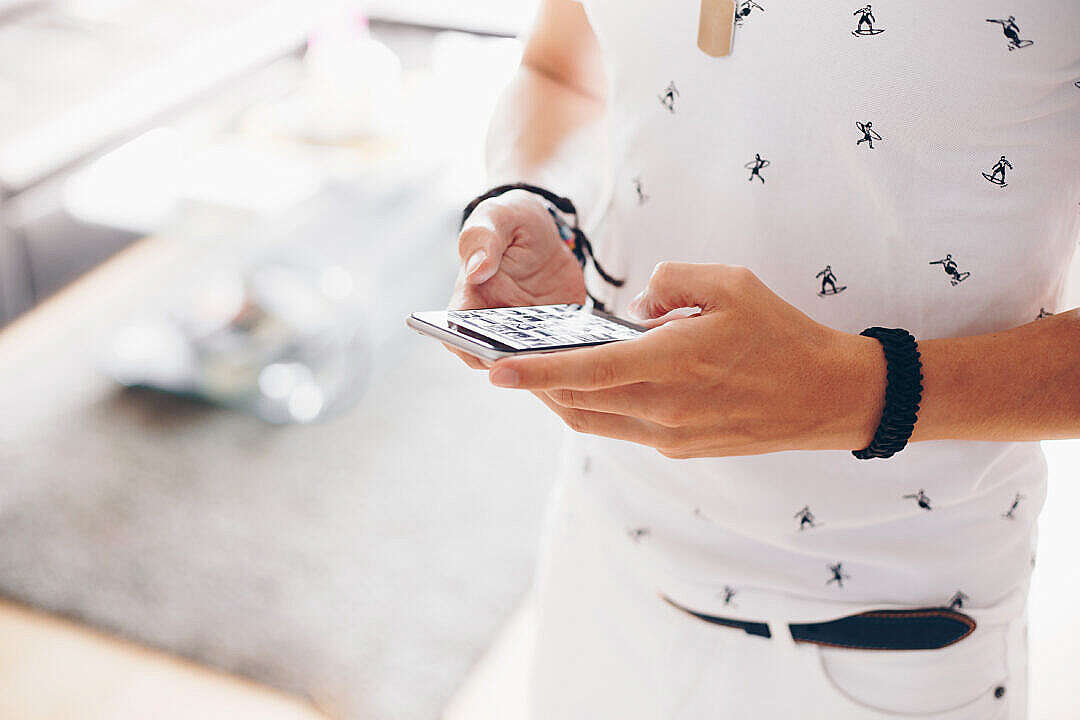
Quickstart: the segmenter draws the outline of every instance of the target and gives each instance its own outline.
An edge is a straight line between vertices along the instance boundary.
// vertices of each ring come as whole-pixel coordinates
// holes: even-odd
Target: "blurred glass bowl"
[[[357,304],[354,278],[344,268],[309,258],[286,256],[261,261],[240,272],[220,270],[201,278],[162,318],[121,328],[114,337],[105,359],[106,370],[120,382],[188,395],[254,414],[272,423],[308,423],[343,411],[358,399],[367,365],[361,307]]]

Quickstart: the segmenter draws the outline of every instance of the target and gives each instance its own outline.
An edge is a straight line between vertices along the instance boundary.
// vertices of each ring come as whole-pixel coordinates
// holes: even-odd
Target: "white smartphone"
[[[645,328],[597,309],[576,304],[551,305],[416,312],[407,317],[407,325],[421,333],[438,339],[477,357],[490,360],[517,355],[553,352],[614,342],[636,338],[645,332]]]

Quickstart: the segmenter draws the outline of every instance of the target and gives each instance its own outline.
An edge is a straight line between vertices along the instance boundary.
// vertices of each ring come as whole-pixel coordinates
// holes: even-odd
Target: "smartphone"
[[[517,355],[553,352],[632,339],[646,332],[645,328],[597,309],[576,304],[550,305],[416,312],[407,317],[407,325],[421,333],[435,338],[480,358],[491,360]]]

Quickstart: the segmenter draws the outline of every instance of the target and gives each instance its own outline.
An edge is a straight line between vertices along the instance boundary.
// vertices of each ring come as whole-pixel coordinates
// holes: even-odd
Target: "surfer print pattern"
[[[905,327],[920,339],[976,334],[1015,327],[1056,311],[1067,266],[1080,236],[1080,97],[1066,68],[1080,66],[1080,2],[1038,0],[990,9],[983,1],[881,0],[868,4],[737,2],[731,55],[712,58],[694,44],[702,1],[586,0],[583,4],[609,69],[607,197],[583,220],[599,260],[627,282],[620,289],[588,279],[593,292],[618,314],[664,259],[746,265],[776,292],[824,325],[855,333],[871,325]],[[634,444],[569,433],[572,453],[593,458],[590,485],[607,499],[644,561],[680,568],[682,577],[736,588],[744,611],[771,593],[856,603],[888,596],[898,603],[945,606],[961,586],[970,606],[990,602],[1027,581],[1031,552],[1019,538],[1030,537],[1045,491],[1042,453],[1036,443],[917,443],[872,469],[840,451],[678,461]],[[973,566],[963,555],[951,558],[940,549],[955,544],[984,547],[995,562]],[[917,584],[896,570],[898,556],[922,573]],[[607,478],[596,470],[606,456],[620,469]],[[813,560],[799,547],[812,540]]]
[[[616,289],[587,274],[590,290],[620,316],[660,261],[670,260],[745,265],[782,298],[824,325],[854,334],[874,325],[905,328],[921,340],[972,335],[1017,327],[1058,311],[1068,266],[1080,239],[1080,45],[1080,1],[1056,0],[988,4],[983,0],[879,0],[855,3],[766,0],[738,4],[731,54],[713,58],[695,45],[702,0],[583,0],[608,72],[605,196],[582,219],[599,261],[626,284]],[[1038,442],[914,443],[887,461],[863,463],[846,451],[784,452],[757,456],[674,460],[649,447],[567,430],[563,484],[588,494],[619,529],[613,536],[651,588],[705,613],[724,617],[726,597],[744,618],[824,619],[880,607],[962,607],[966,613],[995,612],[1003,599],[1026,593],[1035,543],[1034,527],[1045,496],[1046,467]],[[835,412],[827,404],[814,410],[824,423]]]

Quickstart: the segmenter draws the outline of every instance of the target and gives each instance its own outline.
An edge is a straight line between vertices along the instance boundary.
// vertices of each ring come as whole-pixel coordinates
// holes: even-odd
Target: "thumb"
[[[463,229],[459,237],[459,253],[462,263],[461,268],[466,284],[479,285],[491,278],[498,270],[507,243],[492,228],[474,224],[470,227]]]
[[[628,312],[637,319],[642,320],[661,317],[676,309],[697,307],[704,314],[718,307],[726,276],[731,268],[725,265],[675,262],[661,262],[655,268],[645,288],[633,299],[628,307]]]
[[[475,285],[482,284],[496,274],[513,232],[513,219],[506,209],[488,200],[480,204],[468,219],[460,232],[458,242],[458,250],[466,283]]]

